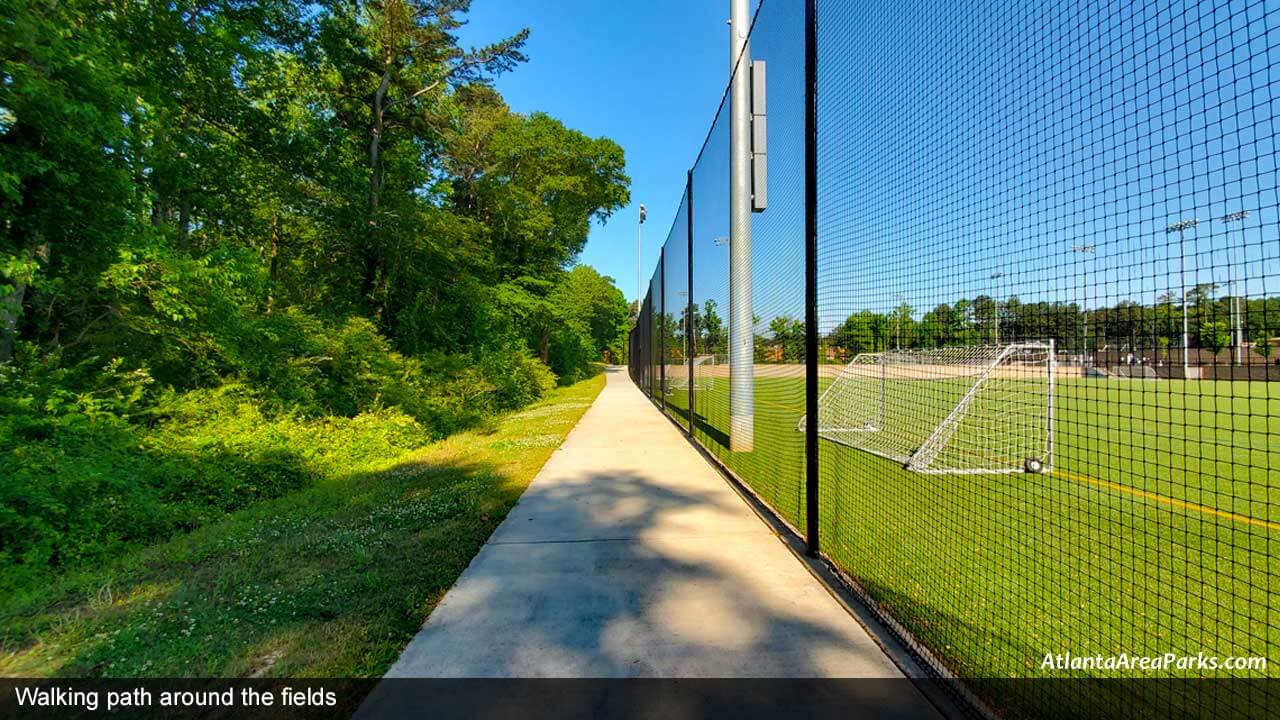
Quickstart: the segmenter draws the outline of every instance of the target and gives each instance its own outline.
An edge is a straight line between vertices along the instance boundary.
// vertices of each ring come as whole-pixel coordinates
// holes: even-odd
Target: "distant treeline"
[[[925,348],[1004,343],[1020,340],[1055,340],[1059,351],[1075,354],[1108,350],[1133,353],[1154,363],[1168,359],[1170,350],[1181,350],[1183,306],[1179,297],[1166,293],[1154,304],[1145,305],[1128,300],[1106,307],[1083,309],[1077,303],[1049,302],[1024,303],[1014,296],[1000,302],[987,295],[940,304],[920,315],[907,303],[899,304],[892,312],[856,311],[819,339],[826,356],[844,357],[893,348]],[[1276,351],[1270,340],[1280,329],[1280,297],[1238,298],[1219,296],[1216,284],[1201,284],[1188,292],[1186,308],[1190,347],[1218,354],[1234,346],[1235,314],[1244,345],[1258,355],[1270,358]],[[764,321],[756,317],[755,355],[758,362],[797,362],[804,357],[805,322],[785,314]],[[723,354],[728,352],[728,329],[715,300],[709,300],[702,306],[691,306],[697,354]],[[683,357],[689,309],[669,315],[656,336],[666,336],[665,348],[675,357]]]

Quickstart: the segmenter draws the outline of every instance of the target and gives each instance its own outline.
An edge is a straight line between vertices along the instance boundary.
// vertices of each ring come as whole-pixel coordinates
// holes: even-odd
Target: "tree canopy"
[[[401,0],[102,2],[74,0],[59,3],[8,3],[0,91],[0,233],[0,363],[20,340],[75,355],[119,355],[146,364],[148,342],[174,371],[171,382],[197,384],[177,368],[201,369],[231,340],[210,325],[250,321],[290,309],[320,318],[367,317],[404,352],[466,353],[527,344],[547,358],[529,324],[568,323],[550,296],[586,242],[591,223],[606,218],[629,200],[623,152],[612,140],[585,136],[547,115],[514,113],[489,82],[523,62],[527,30],[479,48],[462,48],[456,34],[469,7],[467,0]],[[596,335],[593,352],[617,341]],[[532,311],[541,302],[550,315]]]
[[[580,378],[609,351],[619,356],[628,309],[611,280],[575,263],[593,225],[629,201],[623,151],[610,139],[589,137],[542,113],[513,113],[491,83],[523,62],[527,30],[474,49],[458,41],[468,0],[0,0],[0,383],[0,589],[37,580],[48,570],[104,557],[123,545],[151,540],[343,471],[368,455],[388,457],[532,402],[553,386]]]

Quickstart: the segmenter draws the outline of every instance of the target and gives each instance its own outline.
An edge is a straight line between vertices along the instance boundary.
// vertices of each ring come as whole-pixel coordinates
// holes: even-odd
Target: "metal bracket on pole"
[[[756,60],[751,63],[751,84],[752,170],[752,211],[759,213],[767,209],[768,201],[767,127],[766,96],[766,65],[764,60]]]

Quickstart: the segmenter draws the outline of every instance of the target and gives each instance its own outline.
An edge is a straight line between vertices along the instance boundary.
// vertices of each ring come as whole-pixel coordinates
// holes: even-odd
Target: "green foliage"
[[[772,335],[771,346],[775,348],[778,355],[777,360],[788,362],[798,362],[803,360],[805,337],[805,325],[803,321],[793,319],[784,315],[776,318],[770,322],[769,328]]]
[[[351,462],[417,447],[428,440],[425,427],[398,409],[380,409],[350,417],[305,418],[294,414],[264,414],[262,398],[246,386],[232,385],[180,394],[166,393],[146,408],[152,380],[144,370],[125,371],[117,359],[96,370],[86,364],[68,369],[32,359],[26,348],[0,377],[0,484],[0,588],[13,587],[57,569],[100,559],[124,547],[196,527],[263,499],[276,497],[338,473]],[[74,378],[82,388],[77,392],[65,389]]]
[[[473,51],[456,43],[468,3],[450,0],[116,3],[0,2],[0,312],[0,588],[212,521],[230,511],[322,481],[360,456],[381,457],[491,421],[495,414],[537,401],[555,384],[584,376],[605,350],[620,350],[627,309],[612,281],[584,267],[569,271],[592,226],[628,201],[622,149],[608,139],[588,137],[545,115],[512,113],[488,83],[523,60],[524,30]]]
[[[1071,353],[1123,347],[1150,354],[1152,361],[1166,361],[1169,348],[1182,348],[1182,309],[1176,295],[1166,292],[1149,306],[1133,300],[1120,300],[1114,306],[1090,308],[1087,313],[1077,304],[1057,301],[1022,302],[1016,295],[999,302],[985,295],[937,305],[915,321],[913,309],[903,301],[892,312],[882,313],[867,309],[855,311],[820,340],[822,345],[850,357],[861,352],[875,352],[889,347],[918,348],[973,345],[996,342],[997,319],[1000,340],[1018,339],[1054,339],[1060,351]],[[1189,313],[1189,337],[1193,344],[1217,354],[1232,344],[1230,323],[1215,318],[1231,317],[1233,298],[1213,298],[1216,285],[1203,284],[1187,294],[1200,306]],[[1255,339],[1266,332],[1266,318],[1280,311],[1280,297],[1240,299],[1243,336]]]
[[[1271,343],[1270,333],[1264,330],[1258,332],[1254,339],[1254,351],[1264,358],[1268,358],[1274,353],[1274,348]]]
[[[1199,332],[1200,346],[1210,350],[1215,356],[1231,343],[1231,334],[1229,324],[1224,321],[1210,321],[1202,324]]]
[[[503,350],[488,352],[481,357],[480,366],[485,384],[484,389],[492,388],[493,410],[506,410],[522,407],[540,398],[556,385],[556,377],[546,365],[531,357],[523,347],[513,346]]]
[[[603,386],[602,376],[569,388],[558,389],[531,410],[496,420],[482,432],[464,433],[443,442],[407,451],[387,442],[372,428],[397,428],[379,413],[334,425],[307,425],[315,440],[297,447],[323,453],[323,478],[311,487],[234,512],[203,528],[145,548],[130,548],[54,579],[0,594],[0,674],[16,677],[246,677],[377,677],[385,672],[434,606],[457,578]],[[197,412],[209,398],[192,396],[191,410]]]

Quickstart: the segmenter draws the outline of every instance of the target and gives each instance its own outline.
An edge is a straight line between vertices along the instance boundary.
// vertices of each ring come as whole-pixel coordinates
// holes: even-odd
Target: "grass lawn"
[[[898,463],[825,440],[820,441],[822,548],[888,611],[959,676],[981,678],[1107,675],[1041,670],[1045,653],[1244,656],[1269,656],[1268,676],[1280,676],[1280,570],[1274,560],[1280,553],[1280,383],[1076,379],[1057,382],[1054,471],[1046,474],[923,475],[906,471]],[[744,454],[727,451],[727,380],[715,377],[710,388],[695,394],[696,436],[797,528],[803,528],[803,436],[795,429],[804,407],[802,379],[762,378],[756,382],[755,451]],[[1076,682],[1048,692],[1045,685],[1002,686],[999,702],[1034,716],[1049,714],[1077,702],[1108,702],[1098,689]],[[672,412],[685,413],[687,390],[666,396]],[[1259,675],[1243,671],[1202,674],[1221,677]],[[1142,673],[1114,672],[1112,676],[1133,677]]]
[[[175,540],[128,553],[101,568],[73,573],[34,593],[0,600],[0,676],[190,677],[261,676],[363,677],[383,674],[604,386],[603,374],[555,392],[536,405],[496,421],[488,431],[465,433],[383,462],[377,467],[248,508]]]

